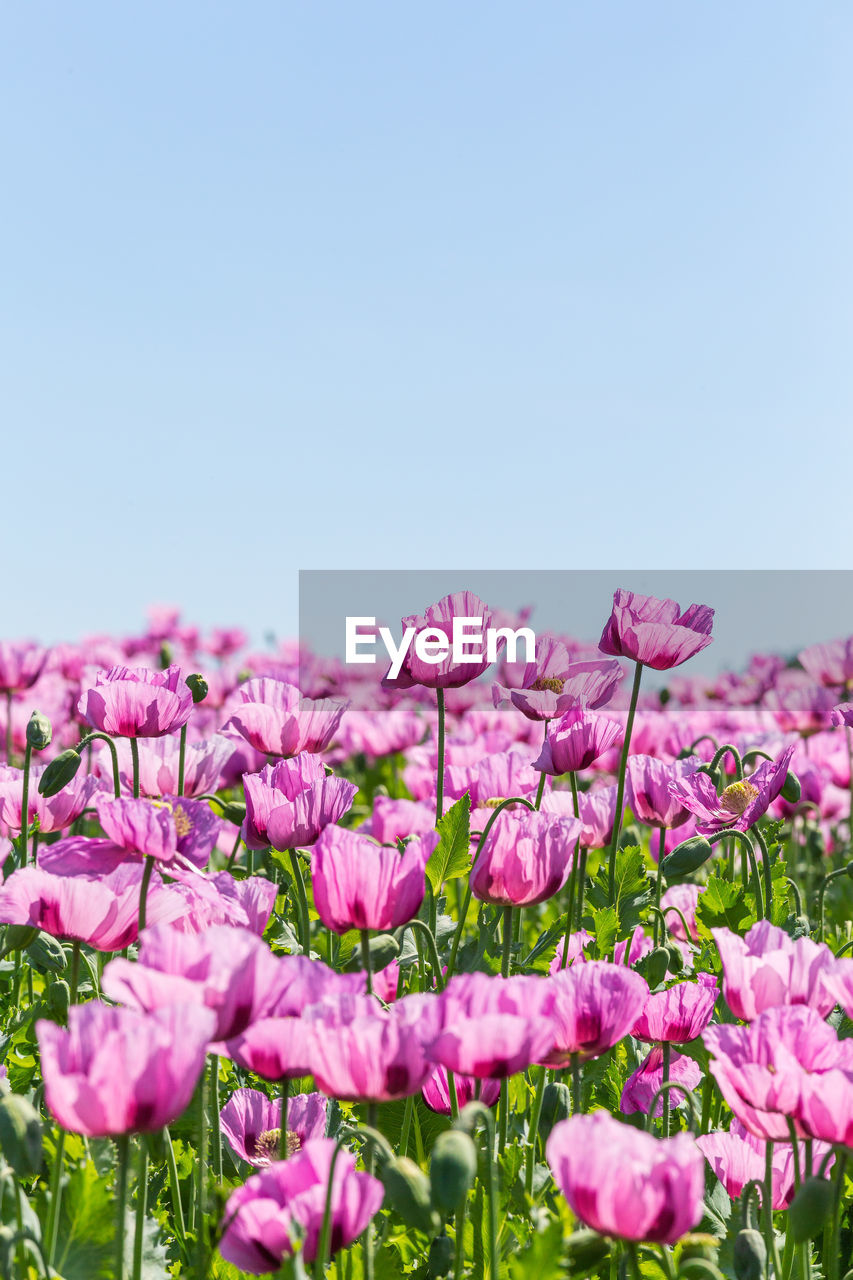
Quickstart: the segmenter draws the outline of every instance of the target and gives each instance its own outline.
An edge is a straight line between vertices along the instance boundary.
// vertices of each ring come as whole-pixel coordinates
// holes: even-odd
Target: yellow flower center
[[[759,795],[758,789],[751,783],[747,781],[739,781],[726,786],[720,798],[720,805],[727,812],[739,817]]]
[[[540,677],[535,680],[531,686],[532,691],[550,691],[556,694],[561,694],[565,683],[563,679],[556,677]]]
[[[173,810],[173,817],[177,834],[180,839],[189,834],[192,828],[192,821],[184,809],[179,805]]]
[[[268,1158],[271,1162],[279,1158],[279,1150],[281,1139],[281,1129],[271,1129],[260,1134],[256,1143],[256,1156]],[[301,1149],[301,1143],[299,1137],[295,1132],[287,1130],[285,1137],[285,1152],[288,1157]]]
[[[505,798],[499,797],[492,797],[478,803],[478,807],[496,808],[503,803]]]

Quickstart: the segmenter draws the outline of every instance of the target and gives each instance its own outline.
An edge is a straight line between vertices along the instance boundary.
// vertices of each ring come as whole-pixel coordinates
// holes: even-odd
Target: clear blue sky
[[[151,601],[179,601],[194,621],[295,630],[298,568],[851,567],[853,201],[853,7],[845,0],[535,2],[492,0],[121,3],[6,4],[0,20],[3,228],[0,518],[4,635],[77,636],[92,629],[132,630]]]

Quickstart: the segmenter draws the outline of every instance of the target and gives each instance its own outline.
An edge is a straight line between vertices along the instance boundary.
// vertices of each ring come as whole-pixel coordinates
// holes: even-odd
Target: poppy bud
[[[716,1259],[720,1243],[715,1237],[707,1233],[697,1232],[691,1232],[682,1238],[680,1256],[683,1261],[690,1259],[701,1259],[712,1261]]]
[[[384,1165],[379,1175],[386,1192],[386,1204],[393,1209],[405,1224],[433,1236],[440,1229],[441,1221],[432,1204],[432,1191],[430,1179],[416,1163],[407,1157],[395,1157]]]
[[[699,868],[712,855],[712,847],[707,839],[703,836],[696,835],[681,843],[664,859],[663,870],[667,878],[684,876]]]
[[[21,1178],[38,1174],[42,1164],[42,1126],[37,1112],[30,1102],[20,1094],[9,1093],[0,1098],[0,1148],[4,1157],[15,1173]]]
[[[246,806],[244,801],[232,801],[225,804],[221,811],[221,816],[224,820],[229,822],[236,826],[242,825],[246,815]]]
[[[454,1262],[454,1244],[446,1234],[435,1237],[430,1247],[427,1265],[427,1275],[430,1279],[443,1277],[449,1274]]]
[[[762,1280],[765,1274],[767,1259],[766,1247],[762,1234],[753,1228],[745,1228],[738,1232],[733,1245],[733,1261],[736,1280]]]
[[[684,957],[676,942],[671,942],[665,945],[668,956],[668,972],[674,975],[682,973],[684,969]]]
[[[35,926],[13,924],[7,926],[4,936],[3,954],[25,949],[38,937],[39,931]]]
[[[400,945],[394,936],[390,934],[385,933],[372,936],[369,941],[368,948],[372,972],[379,972],[388,966],[400,954]]]
[[[47,1002],[50,1013],[57,1021],[65,1022],[70,1004],[70,989],[68,984],[65,980],[61,979],[50,984],[47,995]]]
[[[830,1181],[817,1177],[809,1177],[804,1180],[789,1206],[788,1219],[793,1240],[797,1243],[802,1243],[817,1236],[832,1209],[834,1201],[834,1187]]]
[[[49,934],[39,931],[36,937],[26,946],[27,954],[32,966],[41,971],[59,972],[67,968],[67,959],[63,948],[60,942]]]
[[[203,676],[197,673],[192,673],[186,679],[186,683],[192,695],[193,704],[199,704],[205,699],[209,691],[209,687],[207,682]]]
[[[853,879],[853,859],[849,862],[848,862],[845,869],[849,878]]]
[[[73,780],[82,762],[82,758],[75,749],[67,749],[55,757],[46,767],[39,780],[38,793],[47,798],[54,796]]]
[[[559,1080],[546,1085],[544,1090],[539,1125],[539,1132],[542,1142],[546,1141],[555,1125],[571,1115],[571,1098],[570,1091],[567,1085]]]
[[[801,795],[801,786],[798,778],[793,772],[789,771],[786,776],[780,795],[786,801],[792,804],[796,804],[800,799]]]
[[[432,1201],[435,1206],[446,1213],[456,1210],[472,1186],[477,1174],[477,1155],[476,1148],[470,1136],[457,1128],[439,1134],[434,1145],[430,1162],[430,1174]]]
[[[645,975],[650,988],[654,989],[665,980],[669,968],[670,958],[668,948],[664,946],[657,946],[649,955],[644,965]]]
[[[43,750],[50,745],[52,738],[52,725],[48,717],[35,710],[29,719],[26,730],[26,741],[33,750]]]

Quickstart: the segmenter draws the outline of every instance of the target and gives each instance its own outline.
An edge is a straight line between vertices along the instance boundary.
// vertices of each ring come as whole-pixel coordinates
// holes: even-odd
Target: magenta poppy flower
[[[439,998],[444,1006],[444,1029],[429,1050],[433,1061],[458,1074],[474,1076],[478,1079],[508,1077],[544,1059],[553,1046],[555,1034],[553,1016],[555,997],[552,980],[531,975],[518,975],[507,979],[476,972],[454,976]]]
[[[756,1180],[763,1184],[765,1175],[766,1142],[752,1134],[735,1118],[728,1131],[718,1130],[698,1137],[696,1141],[712,1170],[732,1199],[739,1198],[747,1182]],[[795,1192],[795,1175],[792,1144],[779,1142],[772,1146],[771,1201],[773,1209],[780,1210],[788,1208]],[[812,1158],[814,1167],[819,1168],[830,1149],[829,1144],[817,1142],[813,1144]],[[805,1143],[799,1142],[800,1168],[805,1168]],[[827,1165],[827,1171],[835,1163],[832,1156]]]
[[[734,1016],[750,1022],[766,1009],[786,1005],[810,1005],[824,1019],[835,1005],[837,996],[828,989],[825,980],[838,963],[829,947],[805,937],[793,939],[781,928],[764,919],[754,924],[742,938],[725,927],[711,930],[722,961],[724,977],[723,994]]]
[[[853,703],[842,703],[831,710],[830,717],[831,724],[835,726],[840,726],[853,727]]]
[[[145,929],[136,964],[121,958],[114,959],[104,970],[102,988],[110,998],[145,1012],[177,1002],[194,1002],[212,1010],[216,1016],[215,1040],[226,1040],[240,1035],[250,1023],[263,1016],[274,1003],[281,962],[255,933],[230,926],[215,926],[200,934],[189,934],[165,925]]]
[[[282,851],[312,844],[326,826],[338,822],[351,807],[358,787],[342,778],[327,776],[321,757],[304,752],[290,759],[284,759],[263,768],[259,774],[246,774],[243,779],[246,807],[243,835],[249,848],[262,848],[270,845]]]
[[[580,819],[582,823],[582,830],[579,841],[581,848],[605,848],[611,839],[615,816],[616,785],[611,785],[580,793],[579,798]],[[544,813],[555,813],[567,816],[574,816],[573,800],[570,791],[551,791],[544,792],[540,811]]]
[[[422,741],[425,729],[424,719],[410,707],[385,708],[378,716],[375,712],[353,708],[349,710],[341,725],[336,741],[342,759],[361,753],[370,761],[402,751]]]
[[[552,776],[556,776],[585,769],[623,738],[623,728],[619,722],[605,715],[597,715],[581,705],[576,705],[568,710],[549,730],[539,756],[533,763],[534,768]]]
[[[557,945],[554,958],[549,967],[549,972],[553,974],[559,972],[564,968],[571,965],[575,960],[584,961],[590,959],[585,954],[586,949],[591,946],[595,940],[593,935],[584,930],[577,930],[570,935],[567,960],[565,966],[562,961],[565,948],[565,939],[561,939]]]
[[[553,974],[548,980],[554,993],[554,1006],[551,1014],[552,1030],[552,1045],[541,1061],[548,1066],[567,1066],[572,1060],[585,1061],[599,1056],[627,1035],[636,1017],[636,1011],[648,997],[648,985],[644,978],[628,967],[603,961],[587,961]]]
[[[620,1100],[620,1109],[625,1115],[640,1112],[648,1115],[655,1095],[663,1086],[663,1050],[661,1045],[655,1044],[639,1067],[626,1080]],[[686,1055],[671,1051],[668,1078],[691,1092],[697,1088],[703,1079],[703,1072],[698,1063]],[[669,1110],[675,1110],[683,1101],[683,1094],[674,1088],[658,1099],[655,1106],[655,1117],[663,1116],[664,1100]]]
[[[395,799],[378,793],[374,799],[371,817],[359,829],[361,834],[368,835],[381,844],[396,844],[398,839],[404,839],[412,835],[424,835],[434,830],[435,820],[434,808],[418,801],[403,799]]]
[[[342,934],[351,929],[391,930],[412,919],[418,912],[425,893],[425,866],[438,841],[438,833],[412,840],[402,850],[381,846],[355,832],[331,825],[323,831],[313,848],[311,863],[312,884],[316,909],[323,923],[335,932]]]
[[[117,666],[105,672],[98,672],[95,686],[84,690],[77,705],[78,714],[93,728],[109,734],[124,737],[159,737],[180,729],[189,719],[193,706],[191,692],[182,679],[180,667],[172,666],[163,671]]]
[[[748,778],[730,783],[719,796],[708,773],[697,771],[685,777],[676,778],[669,784],[672,796],[698,818],[696,830],[700,835],[708,835],[727,829],[745,831],[763,816],[784,786],[794,748],[793,743],[774,762],[764,760]]]
[[[807,736],[830,726],[832,709],[837,699],[836,694],[818,684],[809,684],[771,689],[764,697],[763,704],[771,713],[779,728],[786,733],[795,732]]]
[[[184,796],[191,797],[218,791],[221,776],[236,749],[234,742],[219,734],[214,734],[209,738],[185,743]],[[147,797],[174,796],[178,794],[179,755],[180,745],[177,737],[164,736],[157,738],[140,739],[138,745],[140,794]],[[121,780],[127,790],[131,790],[132,762],[129,744],[121,739],[115,742],[119,763]],[[97,768],[98,776],[112,778],[112,765],[107,749],[98,753]]]
[[[57,832],[72,824],[88,806],[101,785],[100,780],[92,776],[76,777],[53,797],[46,798],[38,793],[38,782],[46,766],[30,766],[28,797],[28,826],[37,819],[39,832],[44,835]],[[13,831],[20,832],[22,827],[23,770],[0,765],[0,821]]]
[[[421,1093],[426,1106],[438,1114],[449,1116],[452,1114],[448,1073],[446,1069],[440,1065],[435,1067],[422,1085]],[[500,1097],[500,1081],[496,1079],[477,1080],[471,1077],[459,1075],[454,1077],[458,1107],[460,1109],[477,1096],[477,1086],[480,1086],[479,1100],[486,1106],[494,1106]]]
[[[801,1121],[803,1099],[807,1094],[816,1122],[826,1107],[836,1107],[838,1121],[845,1129],[853,1114],[847,1102],[853,1101],[853,1041],[839,1040],[834,1029],[827,1025],[814,1009],[800,1005],[768,1008],[749,1025],[716,1024],[706,1029],[702,1038],[713,1059],[710,1066],[724,1099],[744,1126],[757,1137],[781,1142],[789,1138],[787,1118],[792,1118],[801,1137],[809,1132]],[[816,1104],[813,1087],[826,1093],[824,1104]],[[810,1134],[832,1142],[837,1139],[811,1128]]]
[[[602,1234],[630,1240],[672,1244],[697,1225],[702,1218],[705,1177],[703,1156],[692,1137],[683,1132],[670,1139],[660,1139],[619,1121],[601,1109],[589,1115],[575,1115],[554,1126],[546,1145],[546,1157],[556,1182],[574,1214],[588,1226]]]
[[[265,677],[257,677],[248,680],[235,691],[232,712],[220,732],[243,739],[255,750],[272,756],[291,757],[303,752],[315,753],[324,750],[332,740],[347,708],[347,704],[324,699],[302,699],[297,688],[283,681]]]
[[[643,596],[618,588],[614,594],[612,611],[599,642],[599,649],[606,654],[629,658],[658,670],[668,670],[684,662],[711,643],[714,611],[711,607],[692,604],[682,613],[674,600]]]
[[[669,763],[650,755],[635,754],[628,757],[626,775],[626,792],[628,804],[634,816],[640,823],[659,828],[675,828],[683,824],[690,818],[691,814],[670,791],[669,785],[674,779],[691,775],[701,762],[696,756],[686,760]]]
[[[196,867],[204,868],[219,836],[220,822],[206,803],[179,797],[168,797],[161,801],[123,796],[118,799],[102,791],[94,798],[100,824],[108,840],[127,852],[154,857],[158,862],[169,863],[178,858],[185,858]]]
[[[508,688],[498,683],[491,687],[494,707],[509,704],[515,706],[529,719],[537,721],[556,719],[580,702],[592,710],[608,703],[625,673],[618,661],[598,659],[571,662],[565,644],[548,636],[537,638],[537,660],[525,666],[520,688]]]
[[[343,994],[308,1007],[301,1018],[308,1031],[311,1071],[321,1092],[342,1100],[365,1102],[383,1102],[402,1098],[419,1091],[433,1069],[426,1052],[439,1033],[444,1008],[436,995],[413,995],[405,997],[386,1010],[372,996]]]
[[[203,873],[190,866],[185,867],[173,862],[167,866],[167,873],[176,883],[170,884],[169,891],[181,897],[185,903],[184,912],[176,922],[176,927],[185,932],[198,933],[218,924],[228,924],[249,929],[258,935],[262,935],[269,921],[277,894],[276,885],[257,874],[241,881],[235,881],[230,872],[224,871],[212,875]]]
[[[582,827],[581,821],[573,818],[556,818],[550,815],[526,810],[516,814],[505,810],[496,822],[482,851],[478,856],[470,878],[472,892],[478,899],[496,904],[523,906],[539,903],[551,898],[563,888],[573,867],[577,843]]]
[[[220,1127],[235,1154],[256,1168],[266,1167],[281,1157],[281,1134],[282,1102],[280,1097],[273,1101],[260,1091],[247,1088],[237,1088],[220,1113]],[[325,1136],[327,1104],[323,1095],[316,1093],[292,1095],[288,1100],[287,1121],[284,1149],[285,1156],[291,1156],[308,1142]]]
[[[801,664],[812,679],[825,686],[832,688],[848,686],[853,682],[853,635],[846,638],[810,646],[799,653],[798,657]]]
[[[308,1026],[302,1016],[307,1009],[325,998],[344,993],[358,994],[364,989],[364,973],[339,974],[322,963],[300,955],[287,955],[279,958],[274,997],[264,1017],[252,1021],[241,1035],[229,1040],[225,1046],[224,1053],[246,1070],[272,1081],[304,1076],[311,1073]]]
[[[141,867],[120,866],[110,874],[94,879],[82,875],[52,874],[39,866],[23,868],[12,873],[0,890],[0,922],[37,927],[57,938],[81,941],[100,951],[110,952],[122,949],[137,939]],[[186,906],[177,895],[153,885],[149,891],[147,919],[152,923],[175,920],[186,911]]]
[[[175,1005],[148,1015],[93,1002],[69,1008],[67,1029],[43,1019],[36,1023],[47,1106],[63,1128],[92,1137],[156,1131],[178,1118],[188,1106],[203,1068],[214,1021],[211,1011],[191,1005]]]
[[[466,644],[468,654],[486,653],[486,630],[497,625],[493,613],[481,599],[470,591],[451,593],[426,609],[423,616],[413,615],[401,619],[402,636],[412,629],[411,642],[397,676],[386,675],[382,682],[384,688],[406,689],[416,685],[434,689],[458,688],[478,678],[492,664],[484,659],[461,662],[453,660],[452,649],[437,661],[426,661],[417,651],[418,643],[438,641],[439,637],[428,633],[439,631],[452,646],[454,619],[470,619],[471,623],[467,630],[469,635],[479,634],[479,642]]]
[[[313,1139],[289,1159],[277,1162],[251,1177],[228,1198],[223,1215],[219,1251],[226,1260],[245,1272],[258,1275],[278,1272],[285,1258],[293,1254],[297,1239],[302,1239],[302,1256],[308,1264],[315,1260],[321,1237],[330,1174],[336,1145],[333,1139]],[[371,1174],[357,1172],[355,1157],[343,1150],[335,1162],[332,1177],[330,1251],[332,1255],[356,1240],[381,1207],[385,1189]]]
[[[700,1035],[712,1018],[718,991],[716,979],[708,974],[700,973],[696,982],[679,982],[663,990],[649,994],[639,1016],[633,1024],[632,1033],[637,1039],[658,1043],[688,1043]]]
[[[14,643],[0,640],[0,693],[13,693],[29,689],[35,684],[41,674],[48,656],[48,651],[30,642]]]

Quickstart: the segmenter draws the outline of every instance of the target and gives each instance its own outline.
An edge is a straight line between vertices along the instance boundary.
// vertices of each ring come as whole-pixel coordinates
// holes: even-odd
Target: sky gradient
[[[666,569],[851,568],[853,205],[853,7],[839,0],[812,7],[783,0],[574,4],[343,3],[38,3],[6,7],[0,19],[0,119],[5,175],[2,334],[4,635],[55,639],[140,627],[148,604],[176,601],[193,621],[295,633],[299,568]]]

